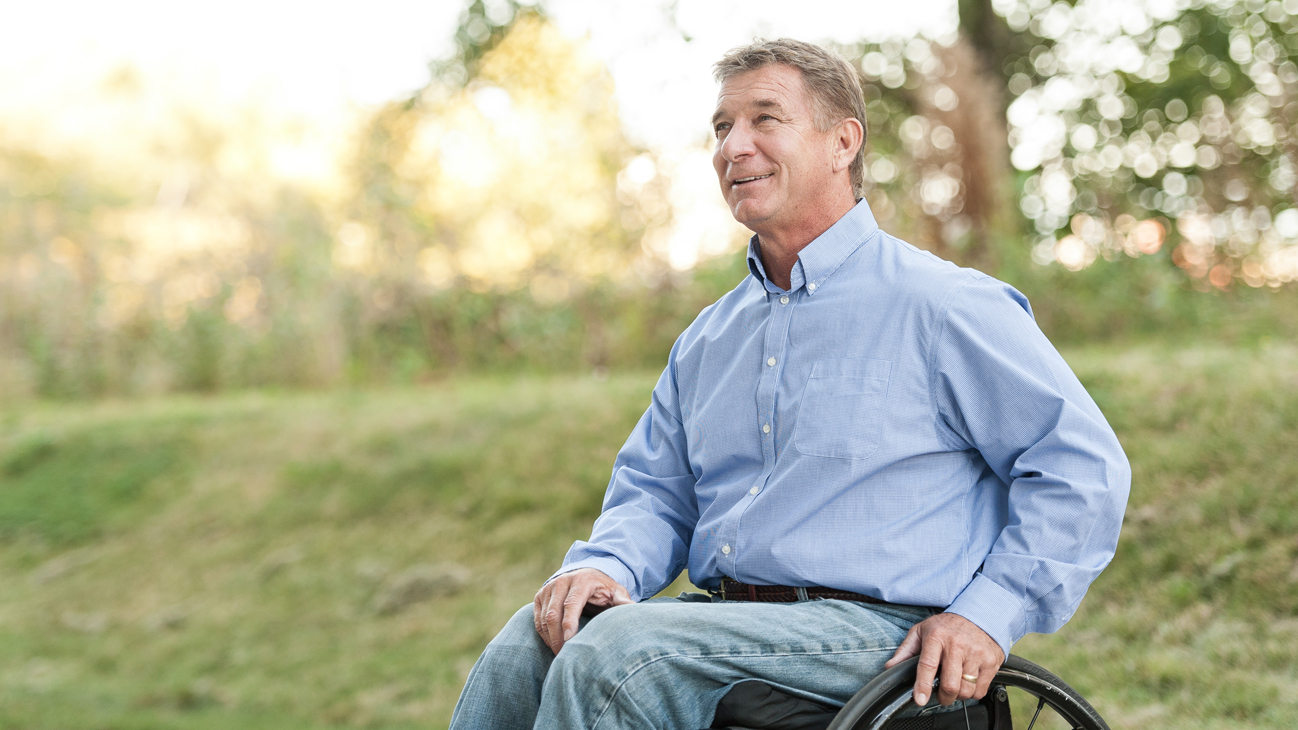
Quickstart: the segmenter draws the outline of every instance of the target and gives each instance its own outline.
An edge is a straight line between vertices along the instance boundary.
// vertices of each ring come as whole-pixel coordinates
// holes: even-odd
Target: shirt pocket
[[[891,367],[891,361],[870,359],[836,359],[816,361],[804,391],[795,427],[794,441],[796,449],[804,455],[851,459],[869,459],[880,445]]]

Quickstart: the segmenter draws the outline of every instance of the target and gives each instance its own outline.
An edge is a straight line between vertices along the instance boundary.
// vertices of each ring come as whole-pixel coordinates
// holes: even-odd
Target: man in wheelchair
[[[1081,384],[1034,323],[1027,300],[1012,287],[976,271],[957,267],[880,231],[864,196],[865,105],[857,74],[843,59],[813,44],[776,39],[733,50],[718,63],[714,166],[733,217],[755,232],[748,249],[749,276],[701,314],[677,340],[647,410],[620,451],[591,540],[576,542],[555,574],[487,647],[466,681],[451,728],[706,728],[718,722],[757,727],[824,727],[830,714],[887,667],[918,656],[913,700],[946,704],[985,696],[1014,642],[1028,632],[1054,632],[1072,615],[1090,583],[1112,558],[1129,489],[1130,469],[1116,437]],[[703,593],[647,601],[685,570]]]

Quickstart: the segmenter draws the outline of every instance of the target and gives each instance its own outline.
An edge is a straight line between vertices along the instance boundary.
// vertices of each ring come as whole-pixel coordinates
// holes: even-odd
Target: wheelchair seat
[[[785,693],[758,681],[743,682],[733,688],[720,703],[711,730],[1005,730],[1065,727],[1077,730],[1110,730],[1096,710],[1065,682],[1042,667],[1012,654],[998,671],[985,697],[979,702],[969,701],[946,707],[937,704],[936,691],[927,706],[919,708],[910,700],[919,658],[913,658],[887,670],[870,682],[840,709],[830,707]]]

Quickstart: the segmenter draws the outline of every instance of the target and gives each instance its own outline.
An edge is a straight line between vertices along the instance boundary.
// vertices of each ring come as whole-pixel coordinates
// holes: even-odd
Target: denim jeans
[[[717,703],[734,684],[756,678],[791,694],[828,704],[842,705],[883,668],[912,625],[941,609],[822,600],[783,604],[719,601],[697,593],[611,608],[590,620],[583,619],[579,632],[555,656],[535,632],[531,604],[520,609],[487,647],[471,671],[452,717],[451,730],[554,730],[656,728],[667,730],[699,730],[710,726]]]

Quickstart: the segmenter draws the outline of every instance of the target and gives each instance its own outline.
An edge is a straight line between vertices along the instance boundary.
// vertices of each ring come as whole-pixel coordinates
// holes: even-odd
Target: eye
[[[730,124],[726,122],[719,122],[714,127],[714,134],[718,137],[722,136],[722,134],[730,128]]]
[[[766,114],[761,114],[758,118],[758,122],[767,121],[775,121],[775,119],[772,115]]]

